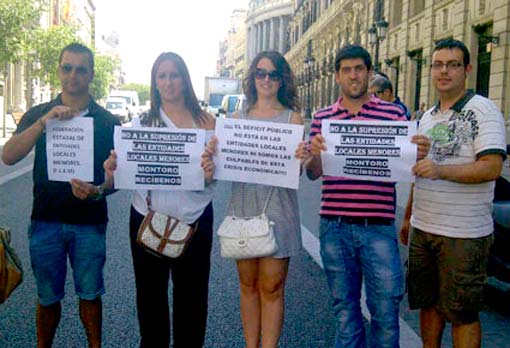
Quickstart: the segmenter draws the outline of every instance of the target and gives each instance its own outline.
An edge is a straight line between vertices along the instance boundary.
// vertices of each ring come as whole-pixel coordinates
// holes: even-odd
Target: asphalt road
[[[317,231],[320,182],[309,182],[303,176],[299,192],[300,208],[305,241],[312,243],[296,257],[291,260],[286,290],[286,319],[281,341],[281,348],[324,348],[333,346],[334,328],[329,296],[322,271],[317,262]],[[29,158],[16,166],[7,168],[0,162],[0,225],[9,227],[12,232],[12,245],[18,251],[25,269],[25,280],[7,301],[0,306],[0,348],[22,348],[35,346],[35,315],[36,291],[28,254],[27,229],[32,201],[32,183]],[[122,191],[109,197],[109,212],[110,220],[107,233],[107,260],[105,275],[107,293],[104,297],[103,347],[138,347],[138,340],[133,273],[128,237],[128,212],[130,200],[130,192]],[[209,316],[205,348],[243,347],[242,331],[239,313],[238,282],[235,266],[232,261],[220,258],[218,242],[216,238],[213,246],[209,300]],[[86,347],[86,339],[77,314],[77,303],[70,275],[68,277],[62,317],[55,341],[55,348]],[[481,313],[483,332],[483,347],[510,347],[509,317],[488,309]],[[419,329],[417,311],[409,311],[405,298],[401,306],[401,348],[419,347],[417,333]],[[216,229],[223,217],[230,184],[219,183],[214,205]],[[400,220],[408,192],[408,185],[398,185],[397,225]],[[442,347],[451,347],[450,333],[446,330]],[[407,251],[402,247],[401,253],[403,262]]]
[[[109,212],[110,220],[107,233],[107,260],[105,275],[107,293],[103,298],[104,304],[103,347],[137,347],[138,339],[133,272],[128,237],[128,215],[130,193],[123,191],[109,197]],[[31,175],[27,173],[0,186],[0,220],[3,226],[8,226],[12,232],[12,245],[18,251],[25,269],[25,280],[7,301],[0,306],[0,347],[22,348],[35,346],[35,327],[34,323],[36,298],[36,289],[29,262],[27,234],[31,204]],[[281,341],[282,347],[331,347],[334,334],[333,319],[325,279],[320,268],[304,249],[300,255],[291,260],[287,286],[286,307],[286,320]],[[218,241],[215,240],[213,248],[209,299],[210,303],[206,343],[205,347],[243,347],[241,322],[239,315],[238,281],[234,262],[220,258]],[[85,347],[86,339],[78,317],[76,299],[69,272],[62,317],[56,336],[54,347]],[[216,228],[224,213],[228,184],[220,184],[215,204]]]

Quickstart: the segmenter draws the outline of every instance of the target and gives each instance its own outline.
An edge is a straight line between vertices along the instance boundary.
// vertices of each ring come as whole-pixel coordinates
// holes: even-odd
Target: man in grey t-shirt
[[[411,309],[420,309],[421,334],[424,347],[431,348],[440,347],[445,322],[452,322],[453,345],[458,348],[481,347],[481,328],[478,314],[483,302],[483,287],[486,280],[486,271],[489,249],[493,241],[492,202],[494,191],[494,180],[500,175],[505,151],[505,141],[503,117],[498,109],[490,100],[465,89],[465,81],[472,69],[467,48],[462,42],[450,38],[437,43],[433,51],[431,70],[432,81],[439,95],[438,104],[423,115],[417,133],[428,135],[431,141],[431,148],[428,157],[418,162],[413,169],[416,181],[409,200],[401,230],[401,241],[407,245],[410,224],[412,228],[409,250],[409,271],[408,278],[409,302]]]

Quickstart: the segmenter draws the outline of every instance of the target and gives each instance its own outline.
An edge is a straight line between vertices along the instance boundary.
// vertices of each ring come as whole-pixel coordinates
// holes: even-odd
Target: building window
[[[479,14],[481,15],[485,14],[486,6],[486,1],[484,0],[479,0]]]
[[[425,0],[412,0],[410,3],[410,16],[413,16],[422,12],[425,8]]]
[[[442,30],[447,30],[448,28],[448,15],[449,13],[448,8],[444,8],[442,12],[443,17],[442,20]]]
[[[402,4],[402,0],[394,0],[393,3],[393,8],[391,20],[392,27],[398,26],[402,21],[402,11],[403,7]]]

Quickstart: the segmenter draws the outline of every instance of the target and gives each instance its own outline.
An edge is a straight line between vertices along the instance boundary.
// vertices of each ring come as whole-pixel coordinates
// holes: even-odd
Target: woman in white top
[[[214,165],[209,155],[204,152],[202,162],[206,180],[206,187],[204,191],[163,191],[151,190],[151,207],[154,211],[176,218],[189,224],[198,224],[198,228],[182,258],[170,260],[158,257],[148,252],[137,244],[137,232],[142,221],[148,210],[146,199],[148,191],[134,191],[130,216],[130,236],[137,294],[137,309],[141,339],[140,348],[168,348],[170,343],[170,326],[168,296],[168,281],[171,273],[173,285],[173,348],[196,348],[203,347],[206,327],[208,290],[213,219],[211,182]],[[151,75],[151,108],[147,113],[140,116],[140,125],[150,127],[189,128],[200,128],[212,132],[214,128],[214,118],[201,109],[192,87],[188,70],[182,58],[175,53],[167,52],[160,55],[153,64]],[[114,152],[105,163],[105,171],[111,178],[116,167],[116,156]]]

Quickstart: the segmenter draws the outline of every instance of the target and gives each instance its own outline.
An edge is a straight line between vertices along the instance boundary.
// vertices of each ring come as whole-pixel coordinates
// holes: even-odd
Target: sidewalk
[[[3,115],[0,115],[0,148],[3,147],[3,146],[12,135],[12,134],[16,129],[16,125],[11,115],[6,115],[5,118],[5,137],[3,136],[4,132]]]

